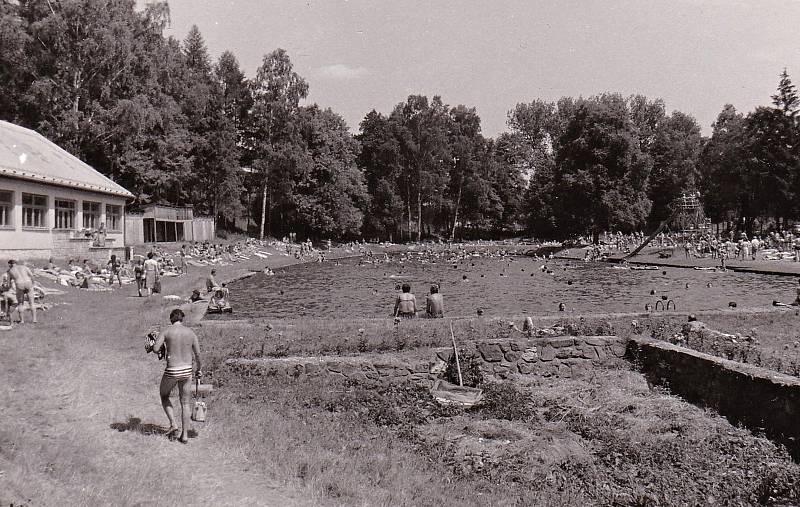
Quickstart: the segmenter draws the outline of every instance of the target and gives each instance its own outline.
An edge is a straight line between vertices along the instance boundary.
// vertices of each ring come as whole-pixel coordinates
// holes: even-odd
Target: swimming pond
[[[789,302],[794,299],[797,281],[791,277],[731,272],[702,271],[682,268],[660,268],[656,270],[634,270],[604,263],[587,263],[579,261],[546,261],[524,256],[488,256],[484,254],[431,254],[414,252],[373,259],[364,258],[289,266],[275,270],[275,276],[260,274],[230,284],[233,315],[213,318],[390,318],[401,284],[409,283],[421,309],[431,284],[438,283],[445,300],[445,316],[475,316],[479,308],[486,317],[499,316],[557,314],[559,303],[564,303],[567,313],[641,312],[648,303],[655,308],[671,300],[680,312],[727,308],[730,301],[735,301],[738,308],[769,306],[774,299]]]

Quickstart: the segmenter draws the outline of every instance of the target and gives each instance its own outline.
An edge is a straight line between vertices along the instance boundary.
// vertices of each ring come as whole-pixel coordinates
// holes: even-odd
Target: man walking
[[[25,300],[27,299],[32,313],[33,323],[37,323],[36,306],[35,308],[33,285],[33,274],[28,266],[18,264],[13,259],[8,261],[9,268],[8,273],[9,277],[14,283],[16,287],[17,308],[19,315],[20,323],[24,323],[24,308]]]
[[[192,359],[194,358],[196,377],[202,377],[200,353],[198,338],[192,330],[184,326],[182,322],[185,316],[183,310],[175,308],[170,315],[171,326],[159,335],[152,349],[158,351],[162,345],[166,345],[166,355],[167,365],[160,384],[160,395],[162,406],[168,418],[170,425],[167,434],[171,439],[178,430],[175,419],[174,409],[170,396],[173,389],[178,386],[179,395],[181,406],[181,433],[178,441],[184,444],[188,443],[188,435],[189,419],[191,415],[190,400],[192,371],[193,371]]]

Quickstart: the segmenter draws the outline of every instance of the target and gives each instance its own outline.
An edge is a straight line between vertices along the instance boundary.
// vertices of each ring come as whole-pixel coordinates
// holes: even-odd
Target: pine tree
[[[776,94],[771,97],[776,108],[781,110],[786,116],[795,117],[797,114],[797,110],[800,105],[800,100],[797,95],[796,89],[790,79],[785,67],[781,75],[780,80]]]
[[[205,76],[209,76],[211,69],[210,60],[205,42],[197,26],[193,24],[183,43],[183,51],[186,58],[186,62],[188,67],[193,70],[201,73]]]

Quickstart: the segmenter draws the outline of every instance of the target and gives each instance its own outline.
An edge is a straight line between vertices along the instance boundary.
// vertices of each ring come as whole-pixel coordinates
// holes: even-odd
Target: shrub
[[[500,383],[489,383],[484,386],[484,399],[482,404],[477,408],[483,415],[497,419],[514,420],[518,420],[522,421],[531,419],[535,414],[534,406],[531,400],[530,394],[512,382],[502,382]]]
[[[476,387],[482,384],[484,380],[482,371],[480,367],[482,362],[477,352],[472,352],[468,353],[462,349],[458,351],[462,376],[464,386],[472,387]],[[445,380],[458,386],[459,382],[458,370],[454,354],[450,356],[445,373]]]

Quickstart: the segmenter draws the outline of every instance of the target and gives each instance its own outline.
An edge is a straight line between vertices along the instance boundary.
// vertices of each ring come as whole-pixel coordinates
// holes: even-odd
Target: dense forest
[[[595,96],[519,103],[508,112],[508,130],[494,139],[483,136],[475,107],[447,104],[441,96],[410,95],[387,114],[372,110],[363,118],[355,135],[335,111],[306,102],[310,84],[294,70],[289,54],[280,48],[266,54],[253,77],[246,77],[233,53],[226,51],[213,61],[197,26],[181,41],[163,35],[169,14],[165,4],[154,3],[138,11],[133,0],[0,0],[0,118],[36,130],[135,193],[134,205],[152,202],[193,205],[199,213],[214,216],[221,228],[232,228],[236,217],[249,217],[250,234],[281,236],[293,230],[301,237],[359,238],[405,240],[522,235],[559,239],[609,230],[631,231],[651,228],[669,215],[670,201],[684,193],[700,191],[709,218],[747,229],[800,218],[800,129],[797,93],[785,69],[770,103],[744,115],[729,104],[719,113],[710,138],[704,138],[694,117],[678,111],[668,112],[662,99],[606,93]]]

